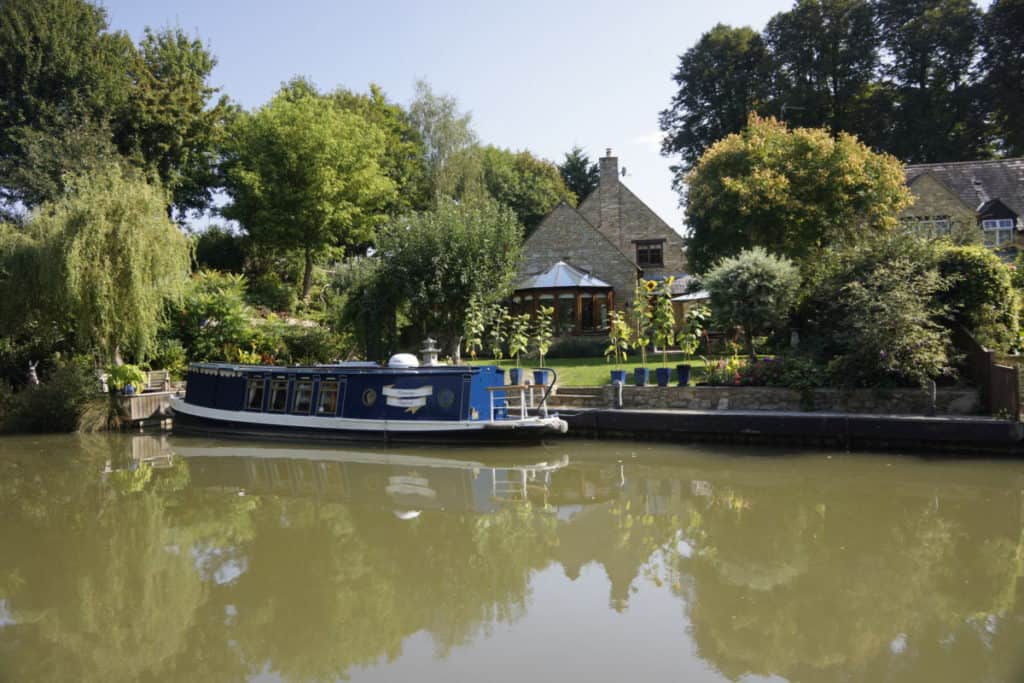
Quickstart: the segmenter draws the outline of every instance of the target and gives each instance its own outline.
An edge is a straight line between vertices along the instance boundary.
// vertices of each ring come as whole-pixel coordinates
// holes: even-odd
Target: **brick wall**
[[[724,386],[680,387],[638,387],[627,385],[623,387],[623,408],[642,409],[780,411],[816,411],[884,414],[923,415],[929,411],[930,397],[926,392],[915,389],[900,389],[881,392],[868,389],[842,392],[834,389],[818,389],[811,392],[809,406],[799,391],[772,387],[728,387]],[[961,415],[978,414],[981,408],[978,392],[973,389],[938,389],[936,396],[936,410],[938,414]],[[566,407],[614,407],[617,389],[609,384],[602,388],[603,396],[599,398],[583,390],[571,387],[559,388],[549,402],[551,406]]]
[[[630,259],[636,259],[635,240],[664,240],[664,268],[644,268],[644,276],[651,278],[687,271],[683,238],[620,181],[617,157],[607,156],[600,159],[601,177],[599,187],[584,201],[579,210],[589,222],[594,225]]]
[[[524,245],[523,256],[517,275],[517,279],[545,271],[557,261],[562,260],[607,282],[614,288],[617,307],[624,302],[624,296],[633,294],[638,270],[628,259],[573,208],[562,202],[541,223]]]

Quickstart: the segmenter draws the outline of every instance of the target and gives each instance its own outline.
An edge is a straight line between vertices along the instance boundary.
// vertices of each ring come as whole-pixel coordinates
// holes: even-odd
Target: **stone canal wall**
[[[930,413],[931,399],[927,392],[916,389],[875,390],[863,389],[844,391],[836,389],[814,389],[804,395],[798,390],[769,387],[694,386],[687,387],[627,386],[622,387],[622,408],[656,410],[810,411],[902,415],[922,415]],[[617,386],[607,385],[603,387],[586,388],[560,387],[550,401],[551,406],[587,408],[617,408]],[[971,415],[980,413],[981,404],[977,390],[958,388],[954,389],[939,389],[936,393],[936,414],[951,415]]]

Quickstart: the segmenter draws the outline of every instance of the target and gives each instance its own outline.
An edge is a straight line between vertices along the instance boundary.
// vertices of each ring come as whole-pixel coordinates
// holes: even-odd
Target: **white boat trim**
[[[436,433],[549,427],[564,433],[568,425],[558,418],[528,417],[524,419],[493,421],[394,420],[380,419],[363,419],[326,416],[295,415],[291,414],[226,410],[188,404],[184,397],[171,397],[170,406],[174,412],[210,420],[266,426],[345,431],[378,432],[431,432]]]

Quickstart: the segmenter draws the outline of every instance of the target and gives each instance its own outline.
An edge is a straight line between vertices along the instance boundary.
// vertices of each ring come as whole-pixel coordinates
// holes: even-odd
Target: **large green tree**
[[[147,28],[139,47],[139,62],[129,110],[124,125],[125,151],[141,155],[143,162],[153,170],[170,192],[173,206],[182,214],[208,208],[212,200],[212,193],[217,184],[215,151],[227,120],[233,111],[226,96],[216,97],[218,90],[209,84],[210,75],[217,62],[200,40],[190,37],[179,29],[156,31]]]
[[[877,125],[867,125],[868,109],[877,111],[878,103],[871,98],[879,56],[879,41],[871,5],[865,0],[798,0],[792,9],[775,15],[764,28],[765,39],[771,52],[773,112],[790,124],[828,127],[833,134],[844,131],[865,135],[877,130]]]
[[[54,198],[63,190],[63,175],[81,171],[83,161],[109,155],[111,123],[125,114],[132,90],[131,77],[137,59],[134,48],[126,33],[109,32],[105,10],[83,0],[4,0],[0,5],[0,201],[7,203],[20,202],[32,206]]]
[[[426,209],[430,200],[426,164],[426,149],[422,138],[409,113],[399,105],[389,101],[380,86],[371,83],[367,94],[341,89],[331,95],[342,108],[358,114],[381,130],[385,137],[385,150],[381,166],[398,189],[388,210],[389,215],[398,215],[409,211]]]
[[[187,238],[166,215],[167,195],[162,189],[149,184],[136,173],[112,164],[103,170],[71,179],[67,196],[42,206],[30,219],[11,272],[5,283],[4,298],[26,301],[25,309],[35,309],[40,316],[71,323],[81,351],[95,351],[104,361],[116,361],[122,351],[142,359],[150,352],[165,315],[167,301],[180,295],[190,269],[190,251]]]
[[[343,109],[332,98],[319,95],[310,85],[297,82],[284,87],[268,104],[242,117],[232,126],[224,150],[224,182],[231,201],[222,211],[225,216],[239,221],[254,242],[282,250],[300,250],[305,261],[300,296],[308,298],[315,258],[330,246],[351,247],[370,244],[376,226],[386,218],[386,210],[394,200],[395,185],[384,170],[385,134],[357,113]]]
[[[774,119],[754,116],[743,131],[729,136],[709,149],[687,177],[688,259],[695,272],[704,272],[720,259],[757,245],[800,262],[812,258],[828,245],[856,242],[873,233],[884,233],[898,226],[897,213],[911,201],[900,162],[891,156],[875,153],[847,133],[833,137],[824,129],[791,129]]]
[[[984,17],[982,38],[984,49],[982,64],[986,76],[984,98],[991,110],[999,143],[1000,151],[1010,156],[1024,155],[1024,117],[1020,116],[1024,109],[1024,50],[1021,45],[1021,33],[1024,26],[1024,0],[995,0],[990,6]]]
[[[986,129],[987,105],[983,106],[975,67],[978,59],[982,14],[973,0],[875,0],[876,15],[887,54],[885,73],[895,89],[898,103],[890,138],[884,147],[905,162],[941,162],[983,158],[991,155]]]
[[[491,197],[512,209],[524,227],[527,237],[546,215],[563,199],[574,205],[577,198],[566,186],[557,166],[526,151],[515,152],[492,146],[481,148],[484,188]]]
[[[512,210],[492,200],[465,202],[442,201],[436,209],[407,216],[396,221],[380,236],[379,251],[386,276],[382,285],[400,293],[409,302],[408,315],[416,332],[438,336],[454,354],[458,353],[465,314],[471,300],[476,299],[484,303],[496,302],[509,294],[521,252],[522,229]]]
[[[737,28],[719,24],[700,37],[696,45],[681,55],[673,78],[678,88],[668,108],[660,112],[660,126],[665,135],[662,145],[662,154],[681,157],[681,165],[676,167],[675,185],[679,188],[686,170],[716,141],[743,128],[750,113],[762,110],[769,94],[769,53],[760,35],[749,27]]]
[[[570,152],[566,153],[563,162],[557,167],[568,189],[577,197],[578,201],[582,201],[599,185],[599,169],[596,162],[591,162],[584,149],[575,145]]]

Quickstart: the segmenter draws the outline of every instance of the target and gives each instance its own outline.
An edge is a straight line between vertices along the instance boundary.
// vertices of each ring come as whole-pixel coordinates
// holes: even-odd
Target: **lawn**
[[[638,354],[619,366],[614,365],[601,358],[560,358],[547,360],[547,366],[557,371],[559,386],[598,386],[610,383],[610,370],[618,368],[627,370],[627,384],[633,384],[633,368],[641,366]],[[678,353],[669,355],[667,363],[662,363],[660,354],[648,357],[647,367],[651,369],[650,383],[655,383],[654,368],[667,367],[673,369],[671,383],[675,384],[677,380],[675,366],[683,363],[682,357]],[[690,384],[704,380],[705,370],[704,362],[699,358],[684,361],[691,365]],[[538,365],[536,359],[527,359],[519,364],[527,370]],[[499,365],[506,370],[515,367],[515,363],[505,359]],[[478,360],[470,364],[483,365],[494,365],[494,360]]]

